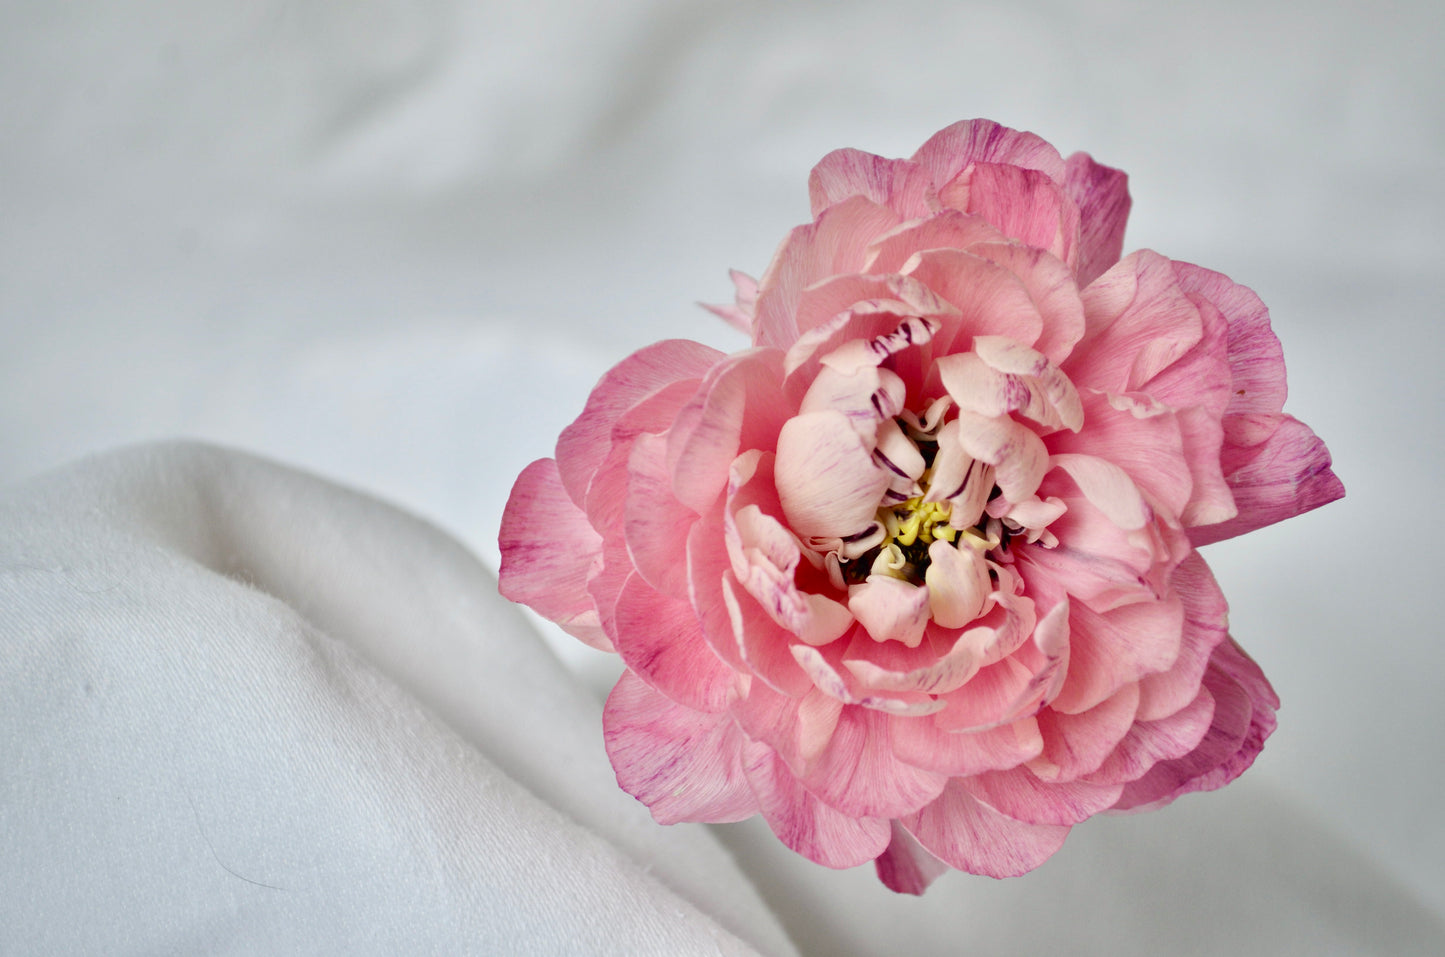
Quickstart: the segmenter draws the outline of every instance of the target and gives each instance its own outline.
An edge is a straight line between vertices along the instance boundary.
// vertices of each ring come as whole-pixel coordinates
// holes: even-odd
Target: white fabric
[[[0,9],[0,484],[124,443],[185,435],[254,450],[369,490],[437,523],[494,566],[496,525],[513,476],[550,446],[606,366],[653,339],[686,335],[729,350],[741,342],[692,301],[728,299],[727,266],[757,273],[787,229],[806,218],[806,170],[827,150],[846,145],[902,156],[951,120],[987,115],[1129,170],[1136,205],[1126,242],[1223,271],[1262,293],[1285,345],[1293,410],[1328,440],[1350,497],[1319,512],[1207,552],[1231,600],[1234,631],[1281,691],[1281,728],[1241,783],[1151,816],[1091,821],[1035,876],[1001,884],[949,874],[921,902],[888,896],[866,870],[831,873],[783,853],[758,824],[716,829],[741,866],[728,876],[701,828],[661,830],[613,786],[596,733],[597,701],[617,666],[547,627],[540,632],[567,665],[559,672],[461,551],[371,502],[226,453],[156,448],[42,477],[8,498],[0,623],[0,952],[353,950],[417,940],[419,952],[588,952],[597,933],[620,948],[747,947],[788,954],[770,912],[802,954],[1059,950],[1081,953],[1432,953],[1442,951],[1445,650],[1438,623],[1445,389],[1438,265],[1445,257],[1445,82],[1437,62],[1445,37],[1436,2],[1074,3],[463,0],[19,1]],[[488,889],[481,876],[543,848],[585,847],[593,872],[539,851],[519,883]],[[572,715],[507,706],[544,673]],[[114,708],[96,717],[83,691],[90,664],[111,677]],[[67,585],[65,569],[127,568],[139,605],[105,573]],[[560,900],[579,905],[503,945],[496,941]],[[488,807],[547,827],[489,829],[476,807]],[[500,698],[477,696],[471,669],[495,669]],[[65,624],[59,648],[37,659],[42,623]],[[306,528],[331,544],[288,549]],[[246,563],[214,549],[241,542]],[[257,575],[248,591],[223,574]]]

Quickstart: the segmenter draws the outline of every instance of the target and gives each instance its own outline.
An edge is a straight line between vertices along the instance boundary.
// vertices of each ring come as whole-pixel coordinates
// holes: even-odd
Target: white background
[[[1327,440],[1349,497],[1316,513],[1206,551],[1231,600],[1233,633],[1263,666],[1284,700],[1280,727],[1243,787],[1355,852],[1379,880],[1444,916],[1445,644],[1440,626],[1442,425],[1445,100],[1442,15],[1436,3],[827,3],[660,0],[492,2],[364,0],[11,3],[0,6],[0,484],[18,480],[83,454],[138,440],[189,435],[265,453],[381,495],[438,523],[494,564],[496,527],[513,476],[550,447],[605,367],[658,337],[693,337],[728,350],[744,343],[693,302],[729,299],[728,266],[757,275],[788,228],[807,219],[806,173],[825,152],[844,145],[903,156],[957,118],[987,116],[1129,171],[1135,207],[1125,244],[1208,266],[1254,288],[1269,305],[1290,366],[1290,410]],[[1124,818],[1081,826],[1062,856],[1089,854],[1094,834],[1163,826]],[[607,665],[559,641],[565,659],[601,688]],[[758,835],[745,829],[727,838],[745,859]],[[873,881],[862,872],[827,876],[843,889]],[[754,879],[786,896],[787,884],[769,870]]]

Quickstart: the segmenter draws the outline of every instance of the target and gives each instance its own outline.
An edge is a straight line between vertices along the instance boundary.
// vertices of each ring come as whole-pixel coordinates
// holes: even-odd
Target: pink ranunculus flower
[[[946,866],[997,877],[1024,874],[1058,850],[1071,826],[1098,812],[1154,808],[1190,791],[1220,788],[1250,765],[1275,725],[1276,694],[1228,633],[1225,600],[1196,548],[1312,509],[1344,494],[1322,441],[1282,410],[1286,374],[1261,300],[1221,274],[1145,251],[1119,258],[1129,201],[1125,175],[1078,153],[1066,159],[1038,136],[975,120],[943,129],[907,161],[842,149],[822,159],[809,180],[814,220],[791,231],[759,283],[735,273],[737,304],[714,310],[751,333],[753,347],[730,355],[681,339],[645,347],[606,373],[550,458],[533,463],[518,479],[503,519],[501,589],[593,646],[618,652],[627,667],[604,708],[605,743],[621,786],[649,806],[657,821],[736,821],[760,812],[787,847],[830,868],[872,862],[890,889],[919,894]]]

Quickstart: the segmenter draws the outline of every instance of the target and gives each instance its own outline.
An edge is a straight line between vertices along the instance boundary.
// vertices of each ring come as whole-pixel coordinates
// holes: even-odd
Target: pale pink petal
[[[1030,247],[1046,251],[1071,266],[1075,263],[1079,229],[1079,211],[1054,180],[1041,171],[991,163],[977,163],[963,170],[959,175],[939,189],[938,199],[945,206],[982,217],[1008,236]]]
[[[902,268],[908,276],[926,285],[956,310],[957,319],[944,319],[944,331],[938,335],[938,353],[962,352],[970,348],[972,337],[980,335],[1000,335],[1021,343],[1032,344],[1040,338],[1044,328],[1044,319],[1024,283],[1010,271],[980,256],[958,249],[931,249],[915,253]]]
[[[1086,426],[1081,433],[1057,432],[1044,439],[1054,462],[1076,478],[1095,476],[1096,487],[1108,488],[1113,482],[1112,473],[1091,461],[1060,461],[1059,456],[1067,454],[1088,455],[1122,468],[1136,489],[1145,491],[1172,516],[1182,516],[1192,497],[1194,482],[1186,455],[1179,417],[1166,407],[1146,403],[1142,397],[1109,395],[1089,390],[1082,398]],[[1128,499],[1127,509],[1116,514],[1131,523],[1141,516],[1143,503],[1136,490],[1131,496],[1126,489],[1119,493],[1103,492],[1103,501]],[[1215,473],[1219,472],[1216,454]]]
[[[640,575],[633,573],[624,583],[615,605],[615,629],[612,636],[617,650],[628,667],[662,694],[690,709],[709,712],[723,711],[739,692],[737,674],[719,659],[704,639],[701,627],[690,604],[661,594],[645,582]]]
[[[790,647],[798,637],[775,622],[737,582],[730,570],[723,573],[722,592],[738,654],[744,667],[754,676],[761,679],[780,692],[794,698],[807,694],[813,688],[813,682],[790,653]]]
[[[929,620],[930,607],[928,589],[884,575],[869,575],[864,582],[849,586],[848,592],[848,608],[875,641],[897,641],[914,648],[921,642],[924,630]]]
[[[978,618],[992,589],[987,564],[983,557],[968,546],[957,547],[952,543],[936,539],[929,547],[930,564],[925,572],[929,606],[934,621],[944,628],[962,628]]]
[[[752,739],[766,745],[780,756],[794,776],[803,775],[814,765],[831,741],[844,706],[837,698],[814,689],[800,699],[781,694],[758,680],[750,684],[746,697],[734,703],[731,710],[740,727]]]
[[[1031,346],[1057,364],[1062,363],[1085,333],[1085,318],[1078,284],[1068,266],[1046,251],[1015,244],[989,243],[970,246],[968,251],[1006,269],[1017,277],[1024,286],[1043,319],[1043,327],[1036,341],[1020,343]]]
[[[1059,783],[1041,781],[1028,767],[1018,767],[1009,770],[990,772],[966,779],[962,784],[973,795],[987,805],[1015,820],[1037,825],[1073,825],[1109,808],[1117,801],[1123,789],[1121,785],[1106,785],[1075,781]]]
[[[640,434],[665,432],[679,413],[691,400],[700,384],[700,380],[684,380],[664,387],[644,398],[623,413],[612,425],[612,446],[587,485],[584,508],[592,525],[605,536],[622,533],[627,484],[630,480],[629,465],[633,443]]]
[[[839,701],[895,716],[916,717],[935,713],[944,707],[944,703],[927,694],[907,691],[886,692],[862,687],[853,679],[841,660],[842,651],[838,646],[818,647],[794,644],[789,649],[794,658],[807,674],[816,688]]]
[[[949,870],[948,866],[923,849],[917,842],[896,820],[891,825],[891,840],[886,850],[874,861],[876,873],[882,883],[896,893],[921,895],[934,880]]]
[[[726,321],[742,332],[751,336],[755,317],[756,304],[759,288],[757,280],[733,268],[729,273],[735,287],[735,302],[731,304],[701,304],[707,309]]]
[[[1182,758],[1196,748],[1213,723],[1214,698],[1206,688],[1199,687],[1193,701],[1182,709],[1161,719],[1135,723],[1109,756],[1097,769],[1086,776],[1085,780],[1098,784],[1121,784],[1137,780],[1158,763]]]
[[[859,706],[844,706],[832,738],[815,763],[801,779],[809,791],[835,809],[850,816],[892,818],[916,811],[934,799],[944,788],[947,777],[898,761],[889,742],[889,723],[926,719],[894,717]]]
[[[690,530],[687,543],[688,554],[689,600],[694,610],[705,641],[726,665],[736,671],[748,673],[736,639],[732,618],[721,588],[722,577],[731,573],[728,557],[718,543],[725,537],[721,518],[714,516],[701,519]]]
[[[663,436],[643,433],[635,438],[629,464],[630,479],[627,488],[625,506],[624,535],[636,569],[654,588],[672,597],[683,598],[688,595],[689,583],[687,572],[687,536],[699,515],[676,500],[672,493],[671,479],[666,466],[666,441]]]
[[[931,185],[927,171],[913,162],[896,159],[888,159],[858,150],[845,148],[831,152],[814,167],[809,179],[809,190],[813,217],[818,217],[826,209],[854,196],[862,196],[881,206],[888,207],[907,220],[925,216],[930,212],[927,200]]]
[[[1049,707],[1040,712],[1037,718],[1044,745],[1043,753],[1030,764],[1030,769],[1039,779],[1053,783],[1073,781],[1096,770],[1113,751],[1134,724],[1139,697],[1137,685],[1127,683],[1105,700],[1084,712],[1071,714]],[[1071,669],[1076,660],[1071,653]]]
[[[813,862],[832,868],[849,868],[868,862],[884,852],[891,839],[889,822],[885,819],[852,816],[833,809],[803,788],[776,754],[764,745],[755,745],[748,750],[745,772],[767,823],[783,844]]]
[[[784,241],[761,278],[754,331],[754,345],[786,349],[797,339],[799,331],[795,319],[800,295],[805,288],[826,277],[859,272],[874,238],[896,226],[902,220],[898,214],[861,196],[855,196],[824,210],[813,223],[795,228]]]
[[[799,414],[830,409],[845,414],[862,437],[874,435],[880,421],[892,419],[902,411],[906,395],[905,383],[893,371],[873,365],[865,365],[848,374],[824,365],[808,389],[798,410]]]
[[[789,408],[781,393],[781,352],[756,349],[726,357],[710,370],[692,401],[679,414],[668,436],[667,461],[671,473],[674,496],[684,505],[701,514],[714,504],[726,485],[729,466],[740,451],[752,449],[771,450]]]
[[[697,712],[684,707],[659,694],[630,672],[624,672],[609,696],[603,714],[604,742],[620,786],[650,808],[654,818],[662,824],[690,821],[719,823],[742,820],[759,811],[759,804],[742,770],[741,755],[748,743],[729,715]]]
[[[1077,152],[1067,158],[1062,183],[1065,193],[1070,196],[1078,208],[1080,216],[1080,246],[1076,270],[1080,287],[1086,286],[1120,260],[1126,223],[1131,204],[1127,183],[1127,175],[1122,171],[1096,163],[1085,153]]]
[[[587,589],[588,578],[601,564],[602,540],[563,489],[554,459],[541,459],[528,466],[517,479],[503,513],[499,538],[501,557],[499,589],[504,598],[527,605],[588,644],[606,651],[612,650]]]
[[[956,419],[959,443],[970,456],[993,466],[995,482],[1010,501],[1021,501],[1034,495],[1051,461],[1043,442],[1036,433],[1012,419],[985,417],[961,409]]]
[[[1060,694],[1051,705],[1056,710],[1074,715],[1094,708],[1127,685],[1137,681],[1145,675],[1167,670],[1178,657],[1182,641],[1183,606],[1176,594],[1157,601],[1138,602],[1099,613],[1080,600],[1072,604],[1070,616],[1070,654],[1068,671]]]
[[[613,424],[625,411],[657,390],[681,380],[700,379],[724,354],[702,344],[686,340],[665,340],[637,351],[604,374],[592,391],[582,414],[560,434],[556,448],[556,457],[562,482],[573,502],[581,506],[585,503],[588,482],[611,448]]]
[[[1032,642],[1028,642],[1015,654],[982,668],[964,685],[955,691],[940,696],[948,705],[935,719],[939,728],[946,731],[979,731],[1011,723],[1035,713],[1067,655],[1067,647],[1045,654]]]
[[[890,473],[890,488],[911,498],[921,490],[916,481],[922,476],[928,465],[918,447],[904,432],[896,421],[890,418],[882,421],[876,429],[876,446],[874,450],[874,460]]]
[[[889,316],[893,317],[890,329],[912,316],[932,316],[951,315],[956,310],[919,280],[900,275],[871,275],[846,274],[825,278],[803,290],[795,313],[796,325],[803,335],[821,327],[832,327],[843,313]],[[870,360],[875,366],[881,360],[875,356]],[[791,349],[800,349],[801,342],[794,344]]]
[[[893,749],[899,759],[913,765],[952,777],[963,777],[1020,766],[1041,753],[1043,741],[1034,718],[1024,718],[1016,722],[978,731],[950,732],[940,729],[932,720],[896,721],[890,725]]]
[[[1083,408],[1078,394],[1066,376],[1043,355],[1004,336],[975,336],[972,352],[941,356],[935,364],[941,383],[960,407],[985,416],[1000,416],[1016,411],[1047,429],[1065,428],[1076,431],[1083,425]]]
[[[1196,695],[1209,660],[1214,650],[1226,637],[1228,626],[1228,605],[1220,588],[1203,558],[1196,551],[1181,562],[1171,575],[1170,585],[1182,599],[1184,618],[1179,656],[1167,671],[1146,676],[1139,681],[1141,697],[1138,716],[1141,721],[1159,720],[1188,707]]]
[[[832,410],[802,414],[786,421],[778,436],[774,479],[789,527],[801,537],[845,538],[870,524],[889,481],[889,473],[874,462],[871,444],[860,438],[846,415]]]
[[[942,628],[931,623],[925,630],[925,639],[913,649],[900,642],[877,642],[865,634],[856,636],[842,657],[842,665],[852,673],[862,687],[879,692],[906,692],[937,694],[954,690],[970,678],[979,668],[987,653],[998,641],[998,631],[990,627],[978,627],[967,630]]]
[[[936,133],[911,158],[929,170],[935,188],[948,184],[970,163],[999,163],[1040,170],[1058,183],[1064,181],[1065,169],[1063,159],[1054,147],[1033,133],[1016,131],[989,120],[975,119],[956,123]]]
[[[1039,866],[1061,847],[1069,831],[1069,826],[1027,824],[1008,817],[982,803],[969,793],[962,779],[954,779],[936,800],[919,812],[902,818],[900,822],[928,851],[953,867],[976,874],[998,878],[1019,876]]]
[[[1189,537],[1196,547],[1236,536],[1306,512],[1344,496],[1344,486],[1331,470],[1332,459],[1325,445],[1307,426],[1289,416],[1282,416],[1278,428],[1265,443],[1248,449],[1226,449],[1223,467],[1238,513],[1235,518],[1218,524],[1189,528]]]
[[[1123,468],[1096,455],[1077,453],[1063,453],[1049,456],[1049,467],[1061,469],[1071,477],[1089,502],[1117,527],[1127,530],[1142,528],[1151,517],[1151,511],[1140,494],[1137,486]]]
[[[1146,250],[1131,253],[1081,292],[1088,329],[1063,366],[1075,385],[1116,393],[1134,392],[1193,348],[1203,334],[1198,309],[1179,286],[1170,260]]]
[[[942,249],[972,250],[977,244],[988,243],[996,248],[1009,245],[1007,237],[982,218],[953,210],[943,210],[925,219],[907,221],[877,238],[870,249],[865,272],[875,274],[887,274],[900,272],[909,259],[921,250]]]

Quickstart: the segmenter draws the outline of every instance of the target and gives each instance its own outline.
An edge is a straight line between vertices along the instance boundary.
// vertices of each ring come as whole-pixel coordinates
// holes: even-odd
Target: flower
[[[501,591],[627,665],[604,708],[605,743],[620,784],[662,821],[736,821],[760,812],[787,847],[830,868],[872,862],[891,889],[918,894],[947,866],[999,878],[1031,871],[1060,847],[1071,826],[1099,812],[1145,809],[1230,782],[1250,765],[1275,726],[1276,694],[1228,633],[1225,599],[1196,548],[1304,512],[1343,495],[1323,442],[1283,411],[1283,356],[1260,299],[1221,274],[1144,250],[1119,258],[1129,202],[1125,175],[1078,152],[1066,159],[1039,137],[979,119],[939,131],[908,161],[842,149],[823,158],[810,177],[813,221],[790,232],[759,282],[735,272],[736,304],[712,309],[752,335],[752,348],[728,355],[687,340],[664,341],[638,351],[605,374],[550,458],[533,463],[519,477],[501,523]]]

